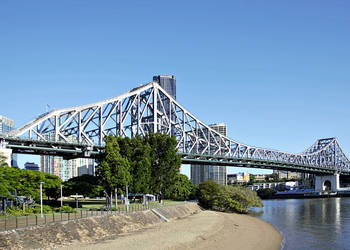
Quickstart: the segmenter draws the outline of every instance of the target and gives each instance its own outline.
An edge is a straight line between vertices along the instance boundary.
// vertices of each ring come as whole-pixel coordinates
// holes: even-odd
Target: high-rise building
[[[1,115],[0,116],[0,135],[3,134],[4,134],[12,130],[13,128],[14,130],[14,122],[13,120]]]
[[[159,75],[157,76],[153,76],[153,81],[158,83],[163,89],[175,99],[176,99],[176,77],[173,75]]]
[[[85,174],[95,175],[95,163],[94,159],[80,158],[68,160],[63,159],[63,157],[55,156],[42,155],[40,158],[40,171],[43,172],[52,174],[60,177],[63,181],[67,181],[71,178]]]
[[[211,180],[219,184],[225,185],[227,184],[226,167],[227,166],[218,166],[206,165],[192,164],[191,167],[191,180],[193,184],[198,184],[207,180]],[[214,124],[210,125],[210,127],[219,133],[225,136],[227,135],[227,128],[225,124],[221,123],[219,124]]]
[[[64,181],[66,181],[74,177],[79,176],[83,174],[87,174],[94,175],[95,173],[95,159],[80,158],[68,160],[63,159],[63,157],[56,156],[42,155],[40,158],[40,171],[42,172],[49,173],[55,175],[59,177]],[[74,136],[68,136],[68,139],[75,143]],[[55,135],[50,134],[46,136],[48,140]]]
[[[24,165],[26,170],[30,170],[39,171],[39,165],[34,163],[35,162],[26,162]]]
[[[0,115],[0,135],[4,134],[14,129],[15,127],[14,120],[8,118],[4,116]],[[12,154],[11,159],[11,166],[18,167],[17,160],[17,154]]]

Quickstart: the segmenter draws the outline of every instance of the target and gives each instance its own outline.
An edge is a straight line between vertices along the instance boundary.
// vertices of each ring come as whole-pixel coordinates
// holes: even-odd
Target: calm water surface
[[[350,250],[350,197],[345,198],[301,199],[275,200],[263,200],[264,208],[254,209],[253,215],[266,221],[275,226],[284,236],[284,240],[282,250],[301,249],[346,249]]]

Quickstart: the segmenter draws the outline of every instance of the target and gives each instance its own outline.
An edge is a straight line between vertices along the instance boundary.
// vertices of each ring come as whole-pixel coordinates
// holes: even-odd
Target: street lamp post
[[[42,189],[42,184],[45,182],[40,182],[40,201],[41,213],[41,217],[43,217],[43,204]]]
[[[126,202],[126,208],[128,212],[129,210],[129,206],[128,191],[128,185],[126,185],[126,200],[125,198]]]
[[[76,193],[76,207],[78,210],[78,193]]]
[[[61,183],[60,187],[61,201],[61,208],[63,205],[63,200],[62,189],[63,185]]]

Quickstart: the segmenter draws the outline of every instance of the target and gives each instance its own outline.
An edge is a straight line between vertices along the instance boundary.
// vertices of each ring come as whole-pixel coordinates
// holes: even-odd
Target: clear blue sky
[[[350,137],[349,133],[350,111],[350,1],[279,1],[87,1],[19,1],[1,0],[0,8],[0,113],[15,120],[16,126],[21,126],[45,110],[46,103],[55,109],[94,102],[118,95],[140,84],[151,81],[154,74],[174,74],[177,78],[178,101],[200,119],[208,123],[223,122],[227,124],[229,137],[244,143],[293,152],[301,152],[318,138],[337,137],[346,154],[350,156]],[[20,166],[25,162],[21,157]]]

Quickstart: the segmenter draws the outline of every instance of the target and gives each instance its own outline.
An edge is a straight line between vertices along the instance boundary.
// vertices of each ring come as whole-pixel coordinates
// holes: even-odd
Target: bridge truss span
[[[7,134],[5,140],[9,141],[13,138],[22,138],[33,141],[71,144],[86,146],[104,146],[104,137],[111,134],[115,135],[132,137],[138,134],[143,136],[147,133],[154,132],[165,133],[176,137],[178,143],[177,148],[184,161],[192,162],[204,160],[206,163],[235,162],[243,159],[249,166],[249,161],[271,163],[291,167],[304,166],[315,169],[339,172],[350,172],[350,162],[341,149],[336,139],[332,138],[319,140],[307,150],[299,154],[295,154],[243,144],[220,134],[188,111],[156,83],[153,82],[133,89],[122,95],[103,101],[87,105],[51,111],[40,116],[22,127]]]

